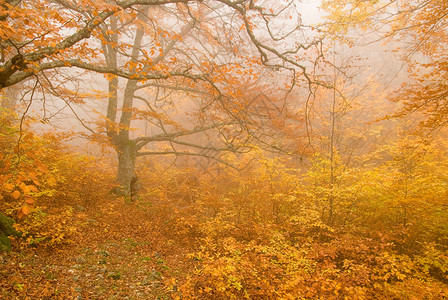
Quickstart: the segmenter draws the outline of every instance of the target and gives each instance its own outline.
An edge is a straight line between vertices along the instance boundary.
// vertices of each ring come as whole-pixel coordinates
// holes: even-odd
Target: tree
[[[423,129],[434,129],[446,125],[448,110],[447,86],[444,78],[448,70],[447,57],[448,34],[446,30],[448,21],[446,10],[448,5],[445,1],[437,0],[400,1],[396,0],[384,2],[380,1],[344,1],[325,1],[323,5],[329,13],[330,31],[338,35],[349,35],[348,42],[354,44],[355,33],[352,29],[361,29],[365,31],[362,40],[369,43],[381,40],[387,43],[400,55],[403,65],[407,66],[409,79],[391,96],[392,100],[402,103],[402,108],[394,116],[401,116],[420,111],[425,117],[421,123]]]
[[[0,90],[29,79],[29,105],[38,94],[43,100],[46,94],[63,99],[66,103],[86,105],[81,92],[77,93],[75,77],[79,77],[77,70],[83,70],[96,74],[104,74],[108,79],[108,104],[105,122],[107,136],[117,151],[119,164],[117,178],[125,195],[129,197],[136,156],[161,154],[192,155],[219,158],[216,154],[222,151],[237,151],[248,145],[250,139],[261,140],[248,113],[248,100],[242,97],[241,88],[245,88],[241,82],[268,84],[260,75],[261,70],[270,74],[278,70],[285,79],[280,81],[289,90],[298,84],[308,86],[325,84],[313,78],[312,68],[320,59],[320,37],[301,24],[300,15],[293,0],[282,4],[268,2],[216,0],[212,1],[166,0],[95,1],[40,0],[36,1],[2,1],[0,42],[3,63],[0,67]],[[198,109],[194,112],[197,124],[183,129],[170,116],[175,100],[179,103],[196,101]],[[152,122],[160,130],[150,136],[132,137],[131,122],[137,117]],[[185,137],[198,134],[208,134],[213,140],[218,135],[220,142],[215,144],[193,143]],[[172,150],[150,151],[143,149],[149,142],[167,142]],[[165,96],[164,105],[157,107],[151,101],[160,101],[154,93]],[[135,98],[145,104],[145,110],[138,110],[134,105]],[[99,42],[104,58],[95,49]],[[123,93],[118,85],[124,80],[125,84]],[[153,99],[147,100],[148,93],[153,93]],[[175,148],[174,144],[181,145],[182,151]]]

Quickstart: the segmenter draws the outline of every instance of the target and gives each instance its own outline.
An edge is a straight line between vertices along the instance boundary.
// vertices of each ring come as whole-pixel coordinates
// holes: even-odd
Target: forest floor
[[[166,299],[175,287],[169,280],[174,276],[178,277],[188,266],[188,260],[184,261],[182,253],[187,251],[188,245],[180,245],[169,237],[161,235],[170,232],[168,224],[162,224],[139,206],[126,204],[111,198],[103,202],[100,207],[78,208],[74,215],[75,224],[67,224],[75,229],[70,237],[71,243],[51,248],[25,246],[18,241],[13,241],[14,250],[0,255],[0,299]]]
[[[383,234],[373,232],[378,238],[365,237],[349,233],[328,231],[325,226],[316,232],[316,226],[282,226],[272,223],[254,222],[236,223],[198,213],[196,209],[200,203],[176,202],[175,198],[149,197],[128,205],[110,195],[100,202],[94,201],[89,205],[75,205],[72,213],[47,224],[49,229],[36,224],[41,232],[52,233],[56,244],[37,241],[34,246],[21,239],[12,240],[13,250],[8,253],[0,253],[0,299],[232,299],[448,299],[448,257],[444,251],[430,248],[421,254],[407,255],[399,253],[394,243],[384,239]],[[58,214],[47,214],[47,221]],[[58,211],[65,211],[62,207],[53,207]],[[38,222],[36,215],[32,220]]]

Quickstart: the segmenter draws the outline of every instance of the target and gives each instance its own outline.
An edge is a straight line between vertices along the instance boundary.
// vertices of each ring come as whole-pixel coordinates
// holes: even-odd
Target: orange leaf
[[[30,193],[31,189],[29,188],[31,187],[24,184],[22,185],[21,183],[20,187],[22,190],[24,194]]]
[[[33,198],[27,197],[26,196],[25,201],[27,204],[33,204],[35,201]]]
[[[30,207],[28,205],[24,205],[23,207],[22,205],[21,211],[23,214],[24,215],[28,215],[30,212]]]
[[[10,183],[7,183],[3,185],[4,190],[8,191],[12,191],[14,189],[14,185]]]
[[[11,196],[15,199],[17,200],[21,195],[21,193],[17,190],[15,190],[15,191],[11,193]]]

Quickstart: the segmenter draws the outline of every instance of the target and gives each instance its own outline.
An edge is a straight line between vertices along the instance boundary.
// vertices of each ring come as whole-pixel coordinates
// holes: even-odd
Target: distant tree
[[[408,72],[409,80],[402,85],[399,90],[392,94],[390,98],[395,101],[403,104],[402,109],[395,116],[401,116],[416,112],[422,112],[426,118],[421,123],[423,129],[434,129],[447,124],[448,106],[448,90],[445,77],[448,71],[448,34],[447,30],[448,20],[446,12],[448,8],[448,2],[440,0],[393,1],[374,1],[342,0],[340,1],[324,1],[323,6],[329,13],[329,28],[332,33],[353,45],[361,30],[363,43],[381,40],[389,44],[400,57]]]

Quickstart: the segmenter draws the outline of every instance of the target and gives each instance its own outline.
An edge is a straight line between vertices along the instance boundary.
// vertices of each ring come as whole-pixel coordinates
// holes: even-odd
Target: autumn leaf
[[[30,207],[28,205],[24,205],[23,207],[22,205],[21,212],[24,213],[22,214],[26,216],[27,215],[30,213]]]
[[[19,197],[20,199],[21,194],[20,191],[16,190],[12,192],[11,195],[13,198],[17,200]]]
[[[34,204],[35,202],[35,200],[33,198],[29,197],[25,197],[25,202],[28,204]]]
[[[5,183],[3,186],[4,190],[7,191],[12,191],[14,189],[14,185],[10,183]]]
[[[20,185],[20,189],[22,190],[24,194],[26,194],[30,193],[31,189],[29,188],[31,187],[22,182]]]

